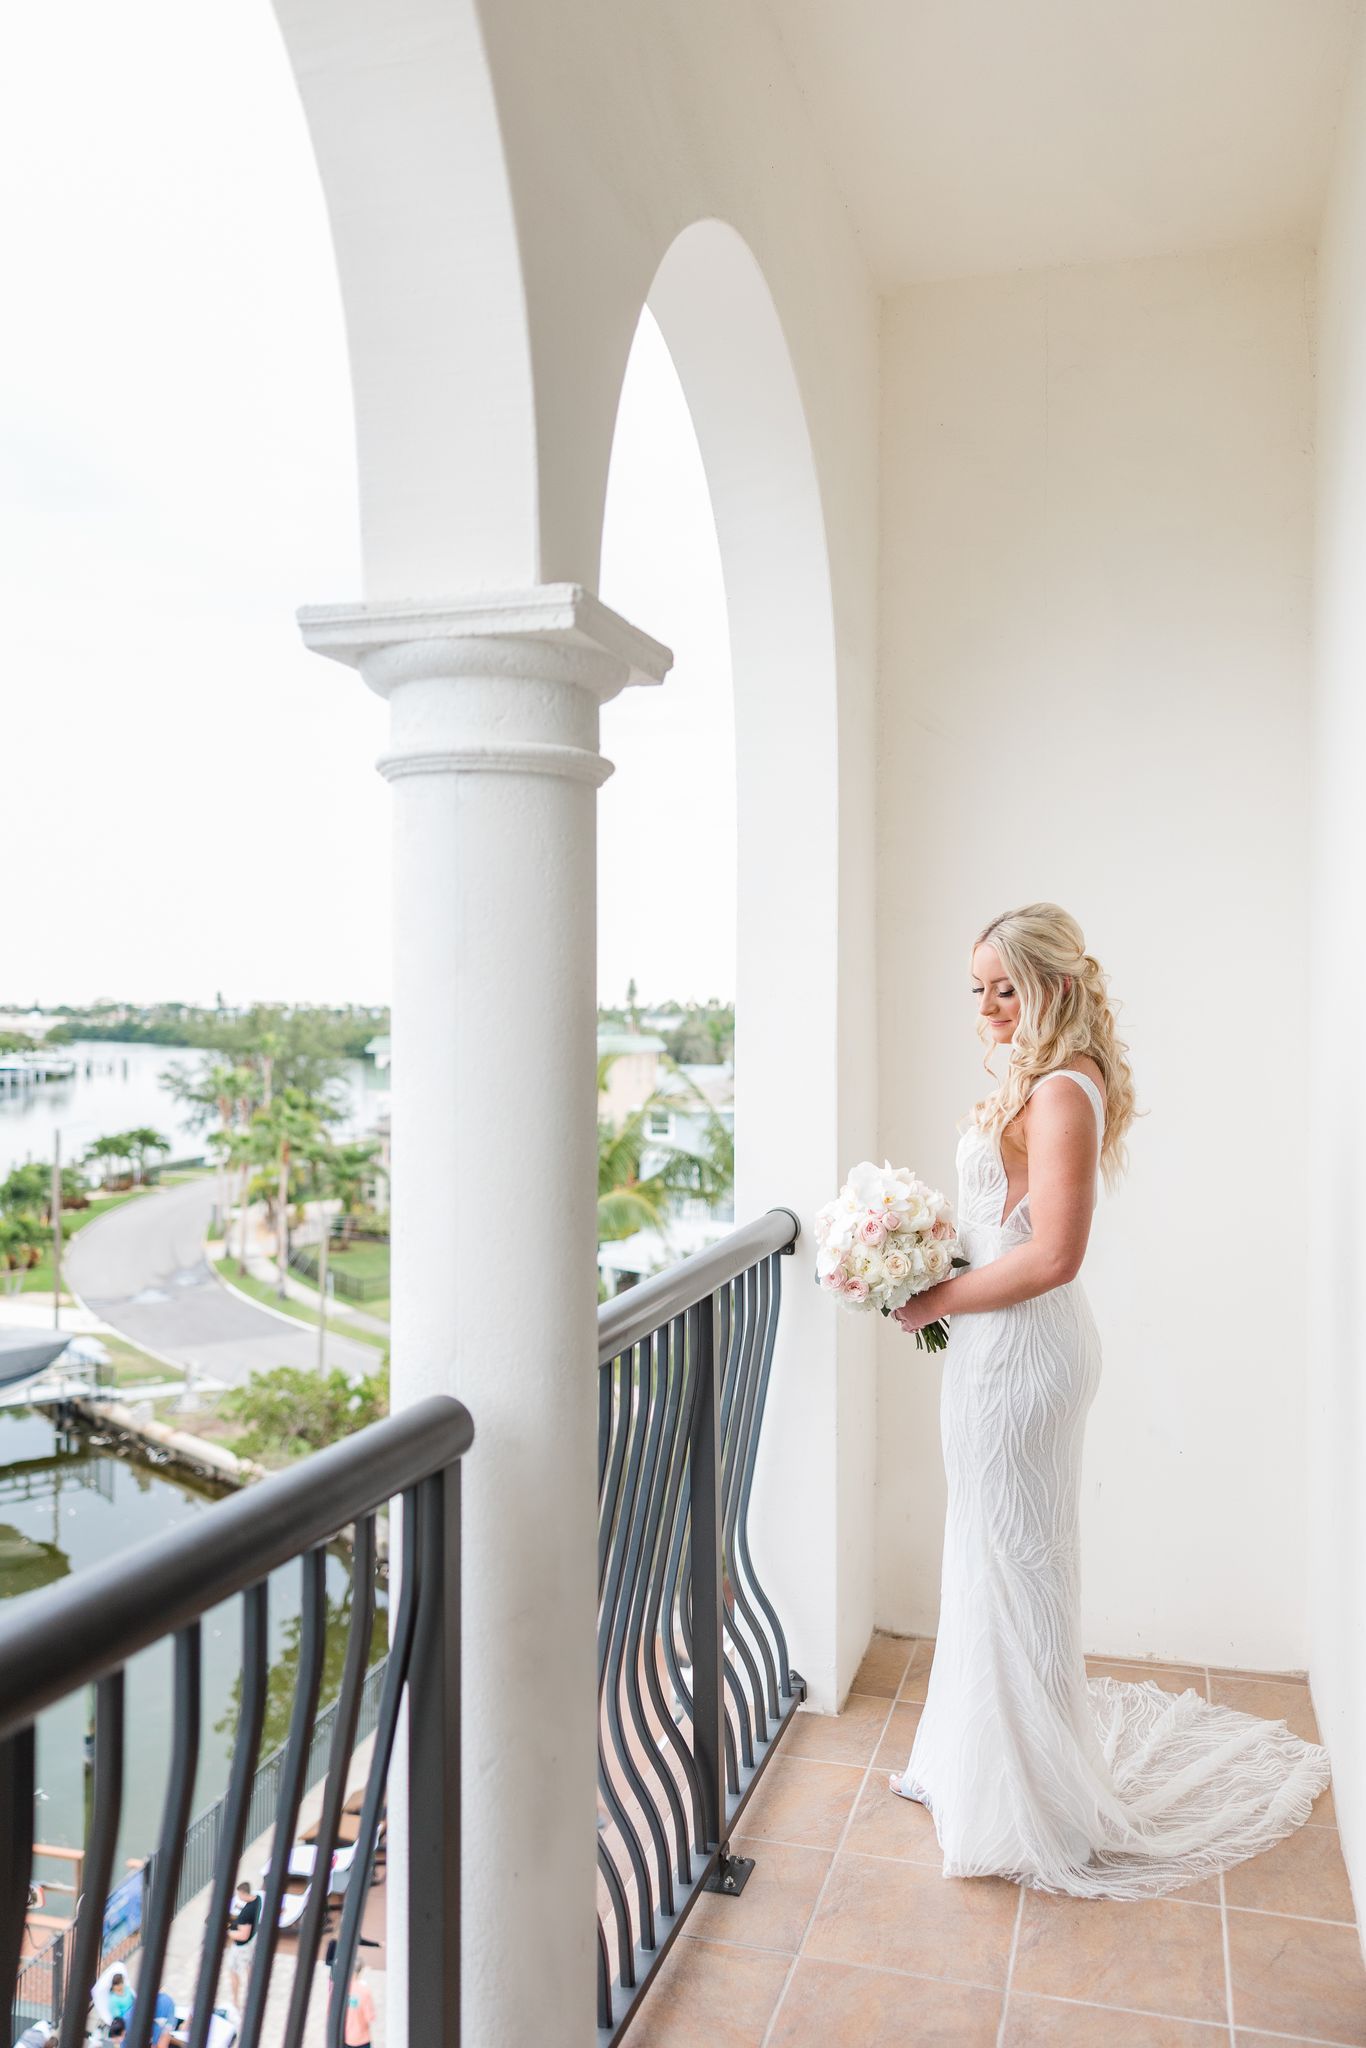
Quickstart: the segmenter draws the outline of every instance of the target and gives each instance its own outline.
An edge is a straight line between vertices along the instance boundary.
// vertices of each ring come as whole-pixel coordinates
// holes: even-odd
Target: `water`
[[[153,1536],[162,1535],[212,1508],[217,1494],[76,1435],[65,1435],[38,1410],[0,1411],[0,1603],[21,1598]],[[116,1860],[147,1855],[157,1843],[172,1734],[172,1644],[163,1641],[131,1658],[127,1668],[124,1808]],[[90,1782],[84,1755],[93,1689],[59,1703],[39,1717],[34,1838],[39,1842],[78,1848],[85,1838]],[[235,1598],[204,1617],[202,1737],[192,1813],[201,1811],[225,1791],[235,1730],[242,1602]],[[294,1562],[271,1577],[269,1638],[271,1665],[263,1754],[284,1740],[293,1692],[300,1600],[300,1566]],[[349,1570],[343,1554],[329,1555],[326,1570],[329,1619],[323,1700],[334,1697],[339,1682],[349,1596]],[[69,1868],[39,1863],[36,1877],[69,1877]],[[382,1652],[382,1621],[378,1621],[374,1654]],[[53,1910],[67,1910],[55,1896]]]
[[[60,1050],[77,1061],[78,1071],[70,1081],[54,1081],[18,1091],[0,1089],[0,1176],[28,1160],[51,1162],[55,1135],[60,1130],[64,1161],[77,1162],[95,1139],[143,1126],[157,1129],[172,1142],[172,1158],[193,1156],[203,1151],[206,1131],[217,1123],[196,1125],[190,1112],[162,1086],[160,1075],[174,1062],[194,1072],[208,1055],[198,1049],[84,1040]],[[338,1137],[347,1139],[367,1134],[387,1104],[388,1075],[377,1073],[370,1061],[345,1061],[339,1089],[347,1104],[344,1121],[334,1128]]]

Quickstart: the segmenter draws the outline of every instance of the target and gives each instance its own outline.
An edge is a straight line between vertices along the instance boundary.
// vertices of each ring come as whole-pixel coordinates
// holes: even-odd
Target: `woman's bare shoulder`
[[[1094,1081],[1104,1099],[1106,1092],[1104,1071],[1097,1060],[1089,1054],[1076,1054],[1070,1064]]]
[[[1072,1056],[1066,1063],[1070,1070],[1082,1073],[1097,1086],[1104,1104],[1106,1097],[1105,1077],[1098,1061],[1088,1054],[1079,1053]],[[1049,1072],[1060,1071],[1052,1068]],[[1031,1089],[1030,1101],[1033,1094]]]

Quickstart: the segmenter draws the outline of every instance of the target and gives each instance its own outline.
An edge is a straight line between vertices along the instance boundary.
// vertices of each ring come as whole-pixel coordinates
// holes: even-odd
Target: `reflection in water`
[[[65,1554],[54,1544],[31,1538],[8,1524],[0,1523],[0,1585],[5,1588],[7,1595],[28,1592],[68,1575],[70,1566]]]
[[[37,1410],[0,1410],[0,1600],[22,1596],[212,1509],[219,1495],[205,1485],[119,1454],[118,1446],[61,1430]],[[133,1656],[126,1667],[126,1755],[124,1810],[116,1863],[149,1853],[158,1835],[172,1731],[171,1644],[163,1641]],[[91,1688],[44,1712],[39,1721],[35,1840],[76,1847],[84,1840],[88,1791],[87,1744]],[[233,1598],[204,1616],[202,1737],[192,1812],[199,1813],[226,1788],[240,1698],[241,1601]],[[286,1734],[298,1662],[302,1566],[296,1562],[271,1574],[269,1641],[271,1662],[265,1750],[278,1746]],[[329,1551],[326,1566],[327,1619],[323,1701],[336,1697],[350,1612],[349,1554],[338,1544]],[[375,1655],[385,1646],[382,1589],[375,1631]]]

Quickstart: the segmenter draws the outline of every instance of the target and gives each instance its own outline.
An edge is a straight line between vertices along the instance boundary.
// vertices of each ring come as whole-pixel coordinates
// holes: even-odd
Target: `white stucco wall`
[[[1333,1755],[1335,1804],[1345,1857],[1366,1905],[1366,1379],[1366,1265],[1362,1256],[1366,1098],[1358,1028],[1366,993],[1366,957],[1362,944],[1362,887],[1366,872],[1366,810],[1361,799],[1366,756],[1366,350],[1366,44],[1359,37],[1337,140],[1337,157],[1319,249],[1316,594],[1314,729],[1315,828],[1313,842],[1311,1159],[1315,1205],[1315,1256],[1307,1308],[1310,1358],[1308,1610],[1314,1696],[1323,1735]]]
[[[1071,909],[1110,975],[1145,1117],[1130,1130],[1131,1177],[1098,1211],[1082,1279],[1104,1338],[1104,1377],[1088,1422],[1083,1515],[1085,1649],[1269,1668],[1306,1667],[1304,1422],[1308,1068],[1307,819],[1311,441],[1310,257],[1275,251],[1185,257],[914,286],[886,306],[883,350],[879,898],[883,1147],[953,1192],[955,1121],[986,1088],[968,988],[968,950],[978,928],[1004,908],[1046,897]],[[889,1325],[879,1331],[878,1620],[890,1629],[934,1630],[944,1499],[938,1428],[939,1368]],[[1356,1086],[1351,1062],[1334,1068],[1333,1087]]]

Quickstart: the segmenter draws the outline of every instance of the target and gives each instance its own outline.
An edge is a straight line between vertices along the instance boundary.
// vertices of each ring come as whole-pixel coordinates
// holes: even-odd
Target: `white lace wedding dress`
[[[1102,1366],[1099,1334],[1078,1279],[1018,1305],[953,1318],[943,1362],[941,1433],[948,1488],[940,1618],[930,1679],[905,1773],[891,1777],[892,1790],[921,1801],[933,1816],[946,1876],[1004,1875],[1046,1891],[1091,1897],[1138,1898],[1176,1890],[1267,1848],[1302,1824],[1329,1777],[1328,1752],[1275,1722],[1209,1702],[1198,1691],[1166,1692],[1154,1682],[1087,1677],[1081,1647],[1078,1506],[1084,1423]],[[958,1220],[964,1255],[978,1268],[1030,1238],[1027,1193],[1006,1218],[1007,1177],[998,1142],[969,1127],[958,1144]],[[1087,1091],[1103,1132],[1104,1106],[1097,1084],[1079,1070],[1057,1069],[1034,1084],[1065,1074]]]

